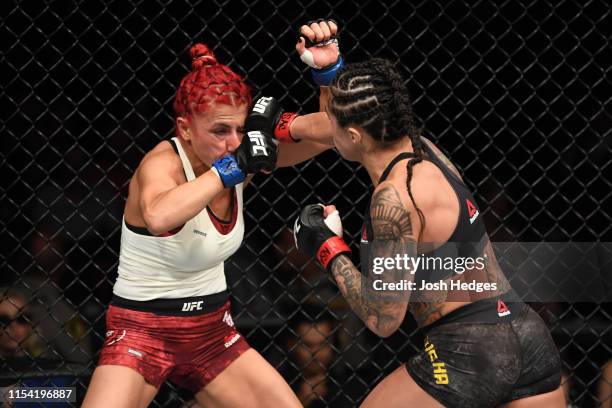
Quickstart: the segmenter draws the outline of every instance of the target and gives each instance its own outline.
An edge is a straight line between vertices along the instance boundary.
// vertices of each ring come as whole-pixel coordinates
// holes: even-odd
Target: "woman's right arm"
[[[414,282],[414,274],[407,268],[400,268],[395,264],[382,273],[376,274],[372,265],[361,265],[364,274],[356,267],[349,256],[342,254],[333,260],[330,268],[338,287],[351,308],[371,331],[381,337],[387,337],[393,334],[403,322],[408,306],[410,291],[376,290],[375,281],[380,281],[380,289],[385,283]],[[414,259],[417,255],[417,239],[421,227],[419,223],[414,223],[416,217],[414,207],[404,199],[392,183],[385,181],[374,190],[370,208],[370,216],[374,238],[370,243],[371,259],[387,260],[400,256],[407,256]]]
[[[162,150],[158,152],[153,151],[146,156],[141,163],[136,175],[139,188],[138,206],[146,227],[152,234],[157,235],[181,226],[194,217],[208,205],[216,195],[220,193],[224,187],[219,177],[210,170],[189,182],[180,184],[177,175],[182,173],[183,169],[180,160],[174,160],[167,151]]]

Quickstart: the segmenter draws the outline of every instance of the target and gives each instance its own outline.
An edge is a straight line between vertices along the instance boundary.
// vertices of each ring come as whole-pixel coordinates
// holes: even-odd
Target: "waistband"
[[[463,306],[450,312],[431,324],[423,328],[425,332],[437,327],[445,324],[461,322],[462,323],[500,323],[511,322],[520,315],[523,310],[527,305],[516,296],[512,290],[506,293],[492,298],[483,299]]]
[[[156,299],[145,301],[139,301],[123,298],[117,295],[113,295],[110,305],[136,311],[147,312],[165,316],[194,316],[213,312],[224,306],[229,298],[228,290],[214,294],[201,296],[171,299]]]

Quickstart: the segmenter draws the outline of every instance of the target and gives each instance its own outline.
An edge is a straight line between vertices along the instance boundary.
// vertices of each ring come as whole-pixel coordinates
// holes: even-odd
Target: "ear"
[[[176,125],[178,132],[178,133],[185,141],[190,140],[191,136],[190,122],[188,118],[180,117],[180,116],[176,118]]]
[[[359,128],[350,126],[347,129],[349,135],[351,139],[351,142],[355,144],[361,144],[363,139],[363,136]]]

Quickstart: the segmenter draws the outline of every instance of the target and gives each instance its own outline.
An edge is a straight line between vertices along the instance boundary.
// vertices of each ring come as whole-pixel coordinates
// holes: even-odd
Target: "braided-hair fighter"
[[[341,228],[333,206],[307,205],[293,225],[297,248],[313,257],[333,276],[343,296],[368,328],[380,337],[387,337],[397,331],[408,309],[426,334],[424,349],[381,381],[363,402],[362,407],[494,407],[564,407],[564,398],[560,386],[560,361],[558,352],[545,324],[533,310],[514,296],[495,257],[479,208],[457,170],[434,144],[422,136],[416,125],[409,96],[401,76],[390,61],[373,59],[361,63],[349,64],[339,69],[330,84],[327,111],[334,130],[333,144],[344,159],[361,163],[368,172],[374,187],[361,241],[361,271],[354,266],[348,247],[339,233]],[[455,265],[450,271],[440,267],[411,266],[410,260],[427,261],[450,258]],[[330,39],[326,32],[310,25],[301,32],[322,44]],[[476,284],[488,287],[486,291],[476,290]],[[434,284],[439,285],[437,290],[426,289]]]

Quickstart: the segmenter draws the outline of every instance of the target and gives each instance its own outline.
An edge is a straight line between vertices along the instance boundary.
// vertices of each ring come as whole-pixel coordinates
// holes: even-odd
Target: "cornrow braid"
[[[413,175],[413,167],[424,160],[424,154],[423,143],[414,121],[414,116],[409,95],[404,86],[401,77],[398,82],[394,84],[395,96],[398,101],[398,105],[402,106],[403,115],[412,119],[407,122],[407,134],[411,141],[413,151],[415,155],[412,159],[408,160],[407,167],[407,178],[406,183],[409,195],[418,214],[421,226],[417,242],[421,242],[426,223],[424,215],[420,208],[416,204],[411,191],[411,183]]]
[[[331,86],[330,91],[332,98],[328,107],[342,128],[352,124],[362,127],[372,138],[384,143],[397,141],[406,136],[410,138],[415,156],[407,162],[407,178],[406,183],[409,196],[417,212],[422,226],[418,239],[420,243],[425,226],[425,218],[423,213],[417,205],[412,194],[411,185],[413,174],[413,167],[424,160],[424,152],[420,134],[416,126],[409,94],[400,75],[391,62],[383,59],[375,58],[365,62],[349,64],[342,68]]]

